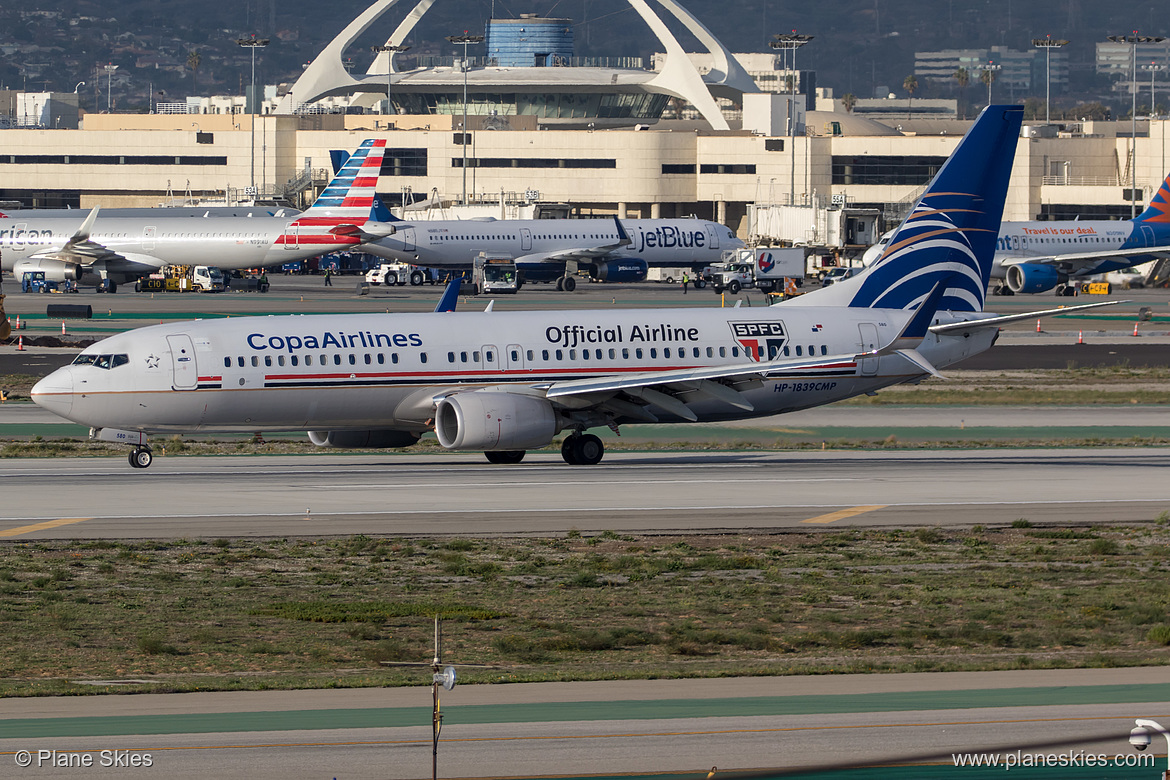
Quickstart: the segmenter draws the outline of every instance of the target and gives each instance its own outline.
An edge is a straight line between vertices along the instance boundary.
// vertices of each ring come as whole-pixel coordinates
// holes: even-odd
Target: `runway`
[[[444,719],[437,766],[442,777],[566,777],[670,772],[701,778],[712,765],[724,773],[740,769],[808,767],[938,755],[935,766],[895,768],[890,777],[936,777],[948,773],[982,776],[948,766],[950,753],[1065,741],[1066,751],[1137,757],[1125,740],[1135,717],[1166,718],[1170,685],[1165,668],[748,678],[459,686],[442,696]],[[19,750],[77,752],[119,750],[150,757],[153,770],[171,778],[232,777],[267,778],[309,777],[406,778],[428,776],[431,762],[429,686],[407,688],[0,700],[0,757],[12,762]],[[43,767],[5,776],[68,777],[79,770]],[[1146,769],[1108,777],[1149,776],[1158,759],[1146,758]],[[86,774],[127,775],[94,767]]]
[[[556,453],[536,453],[516,467],[491,466],[479,455],[415,454],[203,457],[159,456],[148,471],[131,470],[122,458],[10,460],[0,463],[0,480],[21,489],[8,490],[0,518],[0,538],[161,538],[376,535],[553,535],[569,531],[646,533],[804,530],[829,527],[997,524],[1024,518],[1035,524],[1149,522],[1170,509],[1170,487],[1164,479],[1170,453],[1166,448],[981,451],[610,453],[599,467],[568,467]]]

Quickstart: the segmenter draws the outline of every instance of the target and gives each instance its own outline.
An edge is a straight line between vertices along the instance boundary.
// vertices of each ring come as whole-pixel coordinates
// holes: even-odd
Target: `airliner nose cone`
[[[31,397],[34,402],[41,407],[63,417],[67,417],[71,410],[73,402],[74,385],[71,368],[65,367],[55,371],[35,384],[31,391]]]

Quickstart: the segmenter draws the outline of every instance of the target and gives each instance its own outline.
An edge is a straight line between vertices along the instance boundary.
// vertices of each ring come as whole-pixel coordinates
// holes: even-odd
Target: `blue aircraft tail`
[[[1135,218],[1135,222],[1170,224],[1170,175],[1168,175],[1144,211]]]
[[[892,237],[882,254],[867,270],[853,278],[791,301],[805,305],[840,305],[862,308],[914,309],[920,307],[943,278],[948,282],[937,308],[955,311],[982,311],[1022,118],[1022,106],[991,106],[986,108],[926,189],[920,200]]]

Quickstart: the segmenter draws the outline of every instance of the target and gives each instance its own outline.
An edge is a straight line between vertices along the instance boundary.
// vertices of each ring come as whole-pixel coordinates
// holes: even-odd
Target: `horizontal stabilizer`
[[[1020,314],[971,319],[967,321],[931,326],[929,332],[938,334],[977,328],[996,327],[1013,322],[1067,314],[1130,302],[1131,301],[1106,301],[1089,304],[1036,311]]]

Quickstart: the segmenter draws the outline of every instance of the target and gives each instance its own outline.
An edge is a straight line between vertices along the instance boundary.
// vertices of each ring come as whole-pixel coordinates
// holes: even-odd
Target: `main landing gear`
[[[601,461],[604,455],[604,446],[600,438],[592,434],[573,433],[562,442],[561,453],[564,460],[571,465],[595,465]]]
[[[153,460],[153,456],[151,448],[143,446],[136,446],[131,451],[128,458],[130,466],[135,468],[144,469],[150,466]]]

